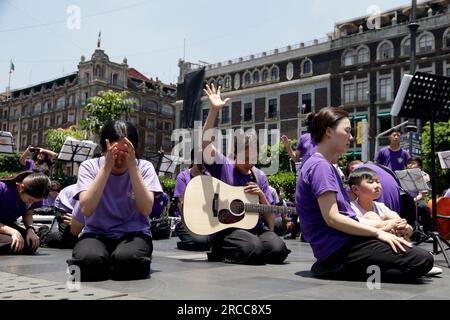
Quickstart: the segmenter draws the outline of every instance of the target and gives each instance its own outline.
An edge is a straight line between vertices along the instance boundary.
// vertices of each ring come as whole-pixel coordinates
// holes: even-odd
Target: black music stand
[[[80,163],[93,157],[94,150],[98,145],[91,141],[80,141],[75,139],[69,136],[64,143],[58,156],[58,160],[62,161],[71,162],[72,164],[72,174],[73,176],[74,163]]]
[[[421,168],[414,168],[416,169],[399,170],[395,172],[401,186],[406,192],[411,193],[418,193],[428,191],[428,186],[423,176]],[[420,230],[420,226],[418,222],[418,212],[417,203],[415,203],[415,219],[413,229],[413,233],[410,238],[414,240],[416,235],[420,235],[418,239],[415,243],[415,245],[418,245],[430,237]]]
[[[432,231],[430,234],[433,240],[433,254],[436,255],[442,253],[447,263],[447,265],[450,269],[450,260],[446,250],[450,249],[450,244],[440,236],[437,230],[437,200],[435,160],[435,136],[434,127],[435,121],[447,121],[450,117],[450,78],[442,76],[419,72],[415,72],[414,76],[406,75],[403,79],[390,114],[396,116],[419,119],[430,121],[431,172],[432,198]],[[448,246],[444,249],[444,242]]]
[[[11,154],[15,153],[15,146],[13,141],[13,137],[11,133],[9,132],[4,131],[0,131],[0,154]]]

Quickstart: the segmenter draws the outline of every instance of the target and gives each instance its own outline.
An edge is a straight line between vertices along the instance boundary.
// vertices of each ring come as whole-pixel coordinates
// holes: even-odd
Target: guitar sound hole
[[[236,216],[240,216],[244,214],[245,206],[244,208],[244,203],[240,200],[233,200],[230,205],[230,209],[231,213],[232,214]]]

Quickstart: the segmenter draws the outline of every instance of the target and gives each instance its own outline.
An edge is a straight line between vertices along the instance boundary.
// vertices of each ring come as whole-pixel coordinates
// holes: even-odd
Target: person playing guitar
[[[203,139],[202,143],[205,166],[212,176],[232,186],[243,186],[246,193],[257,195],[259,199],[259,203],[265,205],[271,204],[273,200],[269,190],[267,178],[261,170],[254,168],[256,161],[250,154],[250,145],[243,135],[243,141],[238,141],[235,136],[234,147],[234,159],[232,160],[217,151],[211,140],[210,136],[219,112],[227,103],[229,99],[221,100],[221,86],[216,89],[212,83],[211,88],[208,84],[204,90],[209,99],[211,106],[203,131]],[[210,260],[241,264],[262,264],[269,263],[280,264],[285,260],[290,252],[283,240],[274,233],[274,214],[265,212],[260,218],[255,228],[248,230],[237,228],[230,228],[216,233],[210,236],[211,244],[211,252],[207,255]],[[244,143],[244,148],[238,148],[238,143]]]

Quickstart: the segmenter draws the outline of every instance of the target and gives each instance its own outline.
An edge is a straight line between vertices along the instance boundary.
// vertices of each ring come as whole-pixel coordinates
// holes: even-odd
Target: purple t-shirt
[[[54,204],[56,197],[52,197],[50,194],[46,199],[43,200],[43,206],[50,207],[54,206]]]
[[[401,170],[406,170],[407,161],[411,158],[408,152],[403,149],[396,151],[392,151],[389,146],[381,149],[376,155],[374,161],[380,164],[386,166],[390,168],[394,171]]]
[[[301,223],[301,227],[305,240],[309,242],[312,248],[314,255],[318,261],[325,261],[332,254],[342,247],[350,240],[352,236],[339,231],[328,226],[323,218],[317,198],[327,192],[334,192],[336,195],[336,200],[339,212],[344,215],[356,220],[356,214],[351,207],[348,196],[343,187],[342,181],[336,168],[320,154],[314,153],[302,167],[297,183],[296,192],[296,206]]]
[[[382,191],[380,197],[376,200],[385,204],[389,208],[393,211],[400,213],[400,189],[398,184],[394,177],[387,171],[376,164],[368,162],[360,165],[359,164],[358,168],[362,167],[371,169],[376,172],[377,175],[382,187]]]
[[[317,149],[317,144],[312,138],[310,133],[306,133],[302,135],[301,135],[298,141],[297,145],[296,150],[301,152],[302,156],[301,162],[302,164],[303,165],[309,157],[315,153]]]
[[[128,170],[122,176],[115,176],[110,174],[104,189],[100,202],[92,215],[85,218],[85,226],[82,233],[92,233],[99,234],[112,239],[117,239],[128,233],[135,232],[143,232],[150,235],[149,218],[139,213],[136,204],[130,177]],[[104,165],[105,157],[88,160],[81,164],[78,174],[77,186],[74,197],[78,199],[79,193],[88,190],[98,173],[100,169]],[[157,192],[163,192],[160,183],[152,164],[145,160],[138,160],[138,167],[143,179],[145,185],[148,191]],[[76,206],[74,209],[75,216],[78,218],[80,213],[75,212],[81,210]]]
[[[254,179],[252,174],[243,174],[236,169],[233,161],[225,156],[220,152],[216,152],[216,157],[214,163],[210,165],[205,163],[206,168],[212,176],[232,186],[246,186],[250,182],[256,182]],[[268,183],[267,178],[263,172],[255,167],[257,176],[258,174],[258,184],[260,188],[264,193],[267,200],[269,204],[273,203],[272,195],[268,187]],[[252,231],[256,231],[264,229],[264,221],[261,216],[257,225]]]
[[[30,210],[42,207],[42,201],[36,202],[30,206],[23,202],[20,198],[19,193],[15,184],[8,183],[0,181],[0,222],[5,223],[11,223],[16,221],[18,217],[25,215],[29,209]]]
[[[188,169],[181,172],[177,175],[174,192],[173,197],[178,198],[182,196],[184,196],[185,190],[188,184],[192,178],[190,173],[190,169]],[[178,207],[177,205],[177,209],[175,213],[177,217],[181,217],[182,213]],[[210,176],[210,173],[206,170],[203,175]]]
[[[48,159],[41,164],[38,164],[38,163],[31,159],[27,159],[25,165],[25,170],[28,171],[32,171],[36,173],[43,173],[48,176],[50,176],[52,164],[53,164],[51,160]]]
[[[167,194],[164,192],[163,193],[155,194],[154,199],[154,204],[152,209],[151,218],[159,218],[163,212],[165,207],[167,206],[169,202],[169,198]]]
[[[78,202],[74,197],[75,194],[77,189],[77,185],[73,184],[66,187],[60,191],[60,192],[56,198],[54,204],[55,207],[66,212],[67,212],[71,213],[73,210],[76,202]],[[84,219],[80,220],[84,222]]]

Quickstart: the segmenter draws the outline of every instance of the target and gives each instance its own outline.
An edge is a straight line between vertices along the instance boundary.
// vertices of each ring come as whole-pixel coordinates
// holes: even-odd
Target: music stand
[[[93,157],[94,151],[97,146],[97,144],[91,141],[82,140],[82,141],[75,139],[71,137],[67,137],[62,147],[57,159],[62,161],[71,162],[72,164],[72,176],[74,168],[73,163],[80,163]]]
[[[449,169],[450,167],[450,151],[446,151],[442,152],[438,152],[438,154],[442,170],[443,169]]]
[[[409,193],[418,193],[428,191],[428,186],[423,176],[421,168],[414,168],[416,169],[399,170],[395,172],[402,188]],[[418,221],[418,210],[416,202],[415,204],[415,220],[413,229],[413,233],[410,238],[414,239],[414,234],[419,234],[420,236],[419,240],[414,244],[418,245],[430,237],[421,231]]]
[[[447,121],[450,117],[450,78],[442,76],[419,72],[415,72],[414,76],[406,75],[403,79],[391,111],[391,116],[396,116],[419,119],[430,121],[431,172],[432,198],[432,231],[430,234],[433,240],[433,254],[436,255],[442,253],[447,263],[447,265],[450,269],[450,260],[446,250],[450,249],[450,244],[446,240],[442,238],[437,230],[437,198],[436,181],[435,158],[435,138],[434,125],[435,121]],[[444,249],[444,242],[448,246]]]
[[[13,154],[15,151],[15,146],[13,142],[13,137],[11,133],[9,132],[4,131],[0,131],[0,153],[11,154]]]

